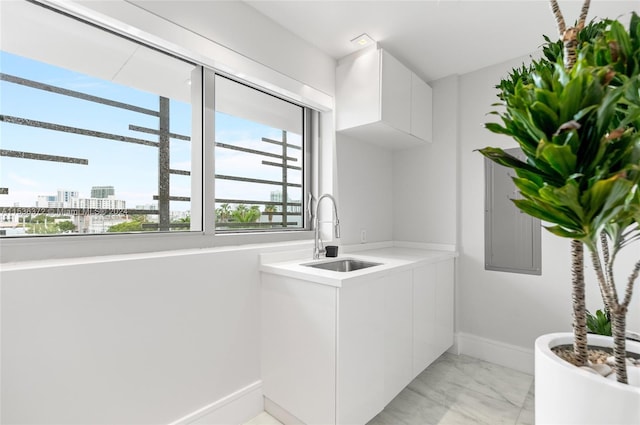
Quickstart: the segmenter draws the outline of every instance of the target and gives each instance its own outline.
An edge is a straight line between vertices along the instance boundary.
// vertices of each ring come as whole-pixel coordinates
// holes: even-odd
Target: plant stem
[[[555,17],[558,28],[559,34],[561,37],[563,36],[565,31],[566,31],[566,27],[564,19],[558,4],[556,0],[550,0],[551,7]]]
[[[593,265],[601,291],[604,295],[604,299],[605,305],[609,310],[611,318],[611,327],[614,346],[614,368],[618,382],[628,384],[626,364],[626,321],[627,305],[619,303],[612,275],[605,276],[602,263],[598,254],[597,249],[592,249],[591,256]],[[611,264],[605,264],[604,268],[608,268]],[[633,272],[630,279],[635,280]],[[611,257],[608,261],[611,262]]]
[[[572,288],[573,310],[574,349],[574,353],[577,366],[582,366],[586,364],[588,356],[587,351],[587,337],[586,314],[585,296],[584,273],[584,247],[582,242],[578,240],[571,240],[572,266]]]
[[[628,384],[626,361],[626,317],[627,309],[623,306],[616,306],[616,308],[611,311],[611,317],[612,333],[614,345],[615,373],[616,373],[617,381],[624,384]]]
[[[582,7],[580,16],[576,26],[567,28],[562,13],[556,0],[550,0],[551,7],[555,17],[559,33],[562,38],[564,47],[564,65],[566,70],[570,71],[573,67],[576,61],[577,57],[576,51],[578,42],[577,38],[578,34],[584,27],[590,4],[590,0],[585,0]]]
[[[605,282],[613,283],[613,269],[612,271],[613,260],[611,256],[610,257],[607,235],[605,231],[600,232],[600,240],[602,252],[602,258],[607,275],[602,279],[606,279]],[[606,284],[602,284],[598,278],[598,285],[600,289],[602,299],[605,306],[605,310],[610,312],[610,305],[609,307],[610,300],[607,295],[609,290],[608,286]]]

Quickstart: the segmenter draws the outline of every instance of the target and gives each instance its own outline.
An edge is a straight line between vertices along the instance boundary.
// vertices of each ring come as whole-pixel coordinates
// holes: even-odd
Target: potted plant
[[[524,162],[497,148],[488,147],[480,150],[483,155],[500,164],[515,170],[514,183],[524,198],[513,202],[520,210],[550,224],[545,228],[555,235],[571,239],[572,261],[573,335],[547,335],[536,340],[536,370],[536,422],[544,423],[640,423],[640,388],[627,385],[627,349],[640,354],[640,344],[625,342],[626,313],[630,305],[635,281],[640,271],[640,260],[634,265],[619,296],[614,280],[614,264],[620,250],[640,240],[640,22],[640,18],[632,12],[628,31],[619,21],[607,20],[585,24],[590,1],[585,1],[576,27],[567,28],[557,2],[550,0],[562,40],[553,42],[546,38],[542,58],[512,71],[498,86],[501,111],[494,112],[503,122],[485,124],[490,131],[513,137],[527,158]],[[587,335],[584,270],[584,249],[586,245],[596,275],[605,307],[611,316],[613,338]],[[613,347],[616,382],[596,376],[580,368],[588,365],[588,343]],[[576,368],[558,357],[549,350],[558,344],[573,344],[571,359]],[[614,392],[610,400],[603,394],[610,389]]]

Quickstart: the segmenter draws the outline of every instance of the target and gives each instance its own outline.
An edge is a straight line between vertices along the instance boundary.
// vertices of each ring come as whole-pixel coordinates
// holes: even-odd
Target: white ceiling
[[[547,0],[460,1],[456,0],[371,1],[301,0],[254,0],[245,2],[274,21],[338,60],[355,50],[349,41],[363,33],[367,33],[386,49],[427,81],[433,80],[453,74],[461,74],[531,53],[537,50],[543,41],[542,34],[557,38],[554,18]],[[613,1],[609,0],[592,0],[588,19],[607,17],[617,18],[624,14],[622,21],[627,25],[631,10],[640,11],[640,0]],[[559,3],[568,25],[575,23],[583,0],[560,0]]]

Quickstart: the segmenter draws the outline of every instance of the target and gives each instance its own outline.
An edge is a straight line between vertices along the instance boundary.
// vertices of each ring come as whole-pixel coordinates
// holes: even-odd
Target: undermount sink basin
[[[352,259],[341,259],[333,261],[318,263],[312,263],[302,264],[305,266],[327,270],[339,272],[348,272],[358,270],[375,266],[381,265],[381,263],[369,262],[360,260]]]

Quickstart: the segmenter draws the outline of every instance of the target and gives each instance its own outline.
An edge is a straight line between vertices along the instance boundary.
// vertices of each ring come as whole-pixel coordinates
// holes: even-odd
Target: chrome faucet
[[[324,198],[328,198],[332,201],[335,216],[334,233],[335,238],[340,238],[340,228],[337,208],[337,204],[335,199],[332,195],[328,194],[324,194],[320,196],[316,204],[315,213],[313,217],[314,237],[314,248],[313,259],[319,259],[321,254],[325,253],[327,251],[323,248],[320,248],[321,240],[320,242],[319,225],[319,221],[318,216],[320,203]]]

